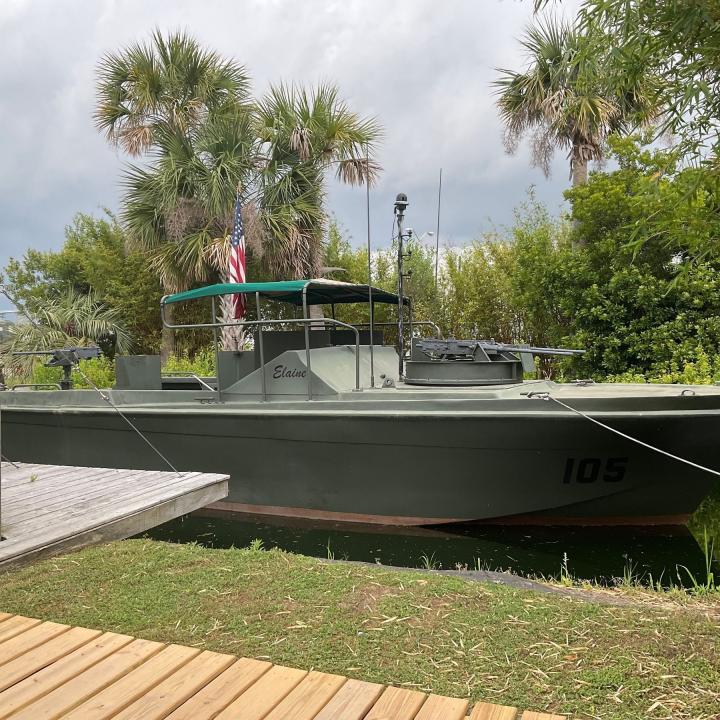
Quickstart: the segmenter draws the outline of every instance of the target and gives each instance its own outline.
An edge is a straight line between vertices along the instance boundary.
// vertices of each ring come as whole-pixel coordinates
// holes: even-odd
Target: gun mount
[[[72,388],[72,382],[71,375],[72,367],[78,364],[80,360],[100,357],[101,349],[98,347],[91,346],[89,347],[76,347],[46,350],[30,351],[15,351],[11,355],[24,356],[32,356],[37,355],[50,356],[50,359],[45,363],[45,367],[63,367],[63,377],[59,383],[61,390],[68,390]]]
[[[585,350],[580,350],[499,343],[494,340],[416,339],[412,343],[410,359],[405,363],[405,380],[406,384],[459,386],[503,384],[523,382],[523,372],[531,372],[535,370],[533,355],[549,355],[572,356],[584,354]]]

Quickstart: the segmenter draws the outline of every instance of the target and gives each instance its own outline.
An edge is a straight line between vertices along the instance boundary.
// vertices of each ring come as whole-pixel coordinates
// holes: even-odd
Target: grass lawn
[[[532,709],[567,713],[582,718],[719,718],[720,714],[720,595],[697,600],[651,592],[605,593],[601,597],[618,600],[619,604],[582,601],[561,596],[429,574],[322,561],[273,550],[219,550],[141,540],[131,540],[92,548],[0,576],[0,611],[190,645],[375,681]]]

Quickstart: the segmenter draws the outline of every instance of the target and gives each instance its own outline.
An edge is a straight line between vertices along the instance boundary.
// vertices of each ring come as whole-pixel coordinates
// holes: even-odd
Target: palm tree
[[[185,289],[197,281],[206,281],[222,267],[232,220],[231,213],[236,193],[253,165],[254,138],[248,76],[242,66],[204,49],[186,33],[173,33],[165,37],[156,29],[149,44],[136,44],[103,58],[98,69],[97,104],[95,114],[96,125],[113,142],[133,156],[150,155],[151,165],[131,166],[126,174],[123,216],[132,244],[146,251],[167,292]],[[162,356],[167,357],[174,348],[174,334],[163,327]]]
[[[258,205],[264,232],[265,258],[274,273],[281,276],[299,278],[317,276],[323,263],[322,244],[327,218],[324,208],[326,174],[332,168],[340,181],[354,185],[375,181],[381,168],[372,157],[381,136],[380,125],[373,119],[361,118],[340,99],[338,88],[329,84],[323,84],[309,91],[296,85],[272,87],[257,109],[258,136],[264,150],[264,166],[258,181]]]
[[[244,68],[201,49],[195,41],[182,33],[164,38],[156,31],[149,46],[137,44],[120,53],[106,56],[100,64],[96,123],[110,139],[135,156],[144,153],[151,163],[130,167],[126,174],[122,216],[132,242],[144,250],[168,293],[222,276],[226,266],[236,193],[241,192],[246,238],[251,251],[264,254],[274,275],[298,277],[315,276],[322,263],[321,241],[325,223],[325,171],[334,166],[343,182],[364,182],[367,167],[372,181],[379,167],[366,157],[380,135],[375,121],[358,119],[339,98],[336,87],[322,86],[310,93],[297,87],[273,89],[259,106],[250,102]],[[173,351],[172,335],[163,329],[163,356]],[[227,329],[222,335],[229,349],[237,346],[238,335]],[[222,308],[228,316],[228,303]]]
[[[532,162],[548,175],[550,161],[556,149],[567,149],[570,163],[570,175],[575,186],[587,182],[588,162],[603,160],[606,137],[612,133],[626,134],[641,125],[651,122],[657,113],[656,79],[644,72],[625,73],[622,88],[613,90],[609,79],[611,68],[623,64],[622,51],[612,50],[605,35],[592,29],[585,32],[564,21],[549,17],[526,31],[521,43],[528,57],[528,65],[524,72],[500,69],[501,77],[493,83],[498,89],[498,105],[505,128],[505,147],[512,154],[527,131],[532,133]]]
[[[118,145],[132,156],[139,156],[157,144],[160,134],[169,132],[182,136],[191,132],[209,116],[235,112],[238,106],[250,104],[250,81],[244,67],[202,48],[196,40],[183,32],[170,33],[166,38],[156,28],[149,44],[136,43],[121,51],[104,55],[97,69],[97,103],[94,117],[98,128],[105,133],[111,143]]]

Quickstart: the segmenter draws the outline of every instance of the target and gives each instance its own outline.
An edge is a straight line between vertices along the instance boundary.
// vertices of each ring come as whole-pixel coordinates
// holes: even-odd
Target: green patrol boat
[[[116,358],[117,385],[111,390],[1,392],[3,451],[10,459],[28,462],[147,469],[189,469],[230,474],[230,492],[223,509],[263,514],[393,525],[422,525],[471,521],[534,524],[675,524],[685,522],[717,481],[720,427],[720,386],[570,383],[522,380],[534,354],[566,354],[580,351],[509,345],[488,341],[420,337],[432,323],[416,321],[402,287],[402,246],[399,242],[399,293],[327,279],[213,285],[162,298],[161,311],[166,327],[182,328],[165,320],[168,305],[199,300],[211,304],[210,322],[191,326],[209,328],[215,336],[217,375],[213,378],[162,378],[159,355]],[[253,331],[253,350],[218,352],[217,297],[239,293],[255,303],[259,320],[243,322],[244,331]],[[335,305],[361,302],[370,308],[370,329],[334,319]],[[393,345],[386,344],[382,324],[372,322],[376,303],[390,303],[399,307]],[[286,303],[303,310],[300,317],[268,319],[268,301]],[[57,350],[49,363],[69,369],[86,350]],[[312,305],[330,306],[333,317],[311,318]]]

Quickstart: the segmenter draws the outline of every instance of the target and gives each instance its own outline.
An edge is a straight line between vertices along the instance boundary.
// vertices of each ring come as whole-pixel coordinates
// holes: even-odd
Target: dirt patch
[[[374,582],[371,582],[354,588],[352,592],[345,596],[339,605],[342,609],[349,610],[354,612],[375,614],[377,611],[378,604],[384,597],[394,595],[396,591],[394,587]]]

